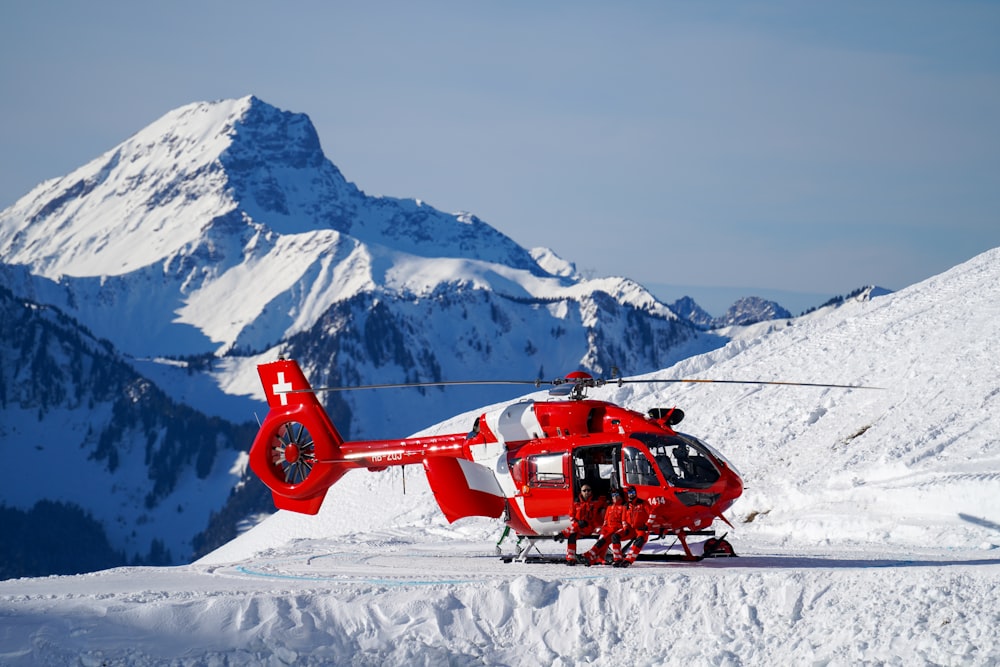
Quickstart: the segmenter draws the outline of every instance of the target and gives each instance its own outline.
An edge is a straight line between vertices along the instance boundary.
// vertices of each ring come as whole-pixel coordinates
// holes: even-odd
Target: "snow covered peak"
[[[759,322],[792,317],[791,313],[773,301],[766,300],[760,297],[751,296],[739,299],[730,307],[725,315],[716,321],[715,326],[747,325]]]
[[[43,183],[0,214],[0,262],[27,267],[34,276],[57,283],[34,289],[63,290],[51,300],[127,353],[138,355],[186,355],[264,349],[309,328],[332,306],[371,292],[405,300],[467,288],[492,291],[514,300],[586,300],[596,291],[651,317],[672,319],[672,315],[643,288],[623,279],[583,281],[571,265],[549,251],[534,255],[471,213],[446,214],[418,200],[368,196],[349,181],[323,153],[317,133],[306,115],[280,110],[250,95],[239,99],[190,104],[167,113],[108,152],[62,178]],[[591,327],[599,312],[613,312],[595,301],[580,323]]]
[[[0,215],[0,243],[5,249],[2,258],[6,263],[32,265],[34,273],[53,278],[63,275],[80,276],[121,275],[145,267],[199,244],[199,237],[209,221],[234,209],[235,203],[226,191],[226,177],[218,157],[231,145],[233,125],[250,104],[249,98],[220,103],[188,105],[169,113],[94,160],[63,177],[42,183]]]
[[[161,262],[186,267],[184,259],[196,254],[210,257],[216,269],[242,262],[242,248],[253,239],[328,230],[349,234],[365,243],[381,245],[423,257],[455,256],[497,262],[536,272],[542,271],[525,249],[474,216],[445,214],[417,201],[369,197],[347,181],[337,167],[324,156],[314,127],[306,115],[282,111],[249,95],[241,99],[190,104],[170,112],[104,154],[66,176],[43,183],[0,214],[0,261],[32,266],[35,273],[49,277],[125,275]]]
[[[239,115],[226,121],[232,142],[217,157],[227,176],[227,184],[234,200],[248,219],[264,223],[271,230],[280,234],[292,234],[331,228],[348,234],[351,230],[351,218],[356,211],[361,194],[324,155],[314,126],[306,115],[282,111],[253,97],[248,97]]]
[[[669,305],[670,309],[675,312],[678,316],[689,321],[702,328],[708,329],[715,325],[715,319],[697,304],[695,300],[689,296],[685,296]]]
[[[564,259],[556,254],[553,250],[543,247],[537,247],[530,250],[530,254],[537,263],[548,272],[553,275],[574,278],[579,278],[580,275],[575,264]]]

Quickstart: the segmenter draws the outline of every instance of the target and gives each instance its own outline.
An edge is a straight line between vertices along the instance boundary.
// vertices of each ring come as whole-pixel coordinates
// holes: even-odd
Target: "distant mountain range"
[[[350,183],[323,153],[315,130],[306,115],[286,112],[252,97],[191,105],[172,111],[101,156],[61,178],[45,181],[0,214],[0,300],[3,310],[0,442],[22,453],[20,462],[1,476],[0,519],[24,527],[31,512],[56,508],[75,526],[103,528],[109,558],[133,562],[181,562],[232,537],[239,520],[268,509],[254,480],[246,478],[245,453],[254,433],[253,416],[264,412],[254,366],[283,354],[297,358],[317,386],[461,379],[557,377],[581,368],[600,376],[615,367],[630,375],[665,368],[688,356],[722,347],[730,338],[710,329],[792,316],[775,303],[751,298],[739,301],[723,318],[712,320],[690,299],[666,306],[629,278],[582,279],[573,266],[547,249],[525,249],[471,213],[445,214],[419,201],[369,196]],[[480,389],[329,393],[326,403],[345,436],[362,437],[405,435],[463,410],[512,397],[508,390]]]
[[[775,302],[752,296],[748,296],[737,300],[722,317],[713,317],[703,309],[690,297],[684,297],[670,304],[670,309],[682,318],[705,330],[719,329],[724,327],[749,325],[764,321],[791,318],[792,314]]]

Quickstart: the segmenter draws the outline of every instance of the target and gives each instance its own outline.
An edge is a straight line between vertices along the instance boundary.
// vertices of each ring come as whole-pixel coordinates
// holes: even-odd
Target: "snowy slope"
[[[680,664],[745,665],[801,664],[990,665],[1000,663],[1000,601],[1000,374],[1000,250],[993,250],[928,281],[873,301],[849,303],[840,309],[678,364],[655,375],[836,382],[883,386],[879,391],[699,385],[607,389],[607,396],[637,409],[676,403],[689,414],[682,426],[720,448],[742,472],[748,489],[730,513],[738,559],[662,565],[641,562],[627,570],[502,563],[492,555],[499,527],[490,521],[464,520],[449,527],[437,512],[419,470],[399,471],[351,474],[334,487],[316,518],[279,513],[194,565],[172,568],[121,569],[81,576],[0,582],[0,661],[13,665],[78,661],[84,664],[350,664],[359,665]],[[460,431],[471,415],[461,415],[434,430]]]

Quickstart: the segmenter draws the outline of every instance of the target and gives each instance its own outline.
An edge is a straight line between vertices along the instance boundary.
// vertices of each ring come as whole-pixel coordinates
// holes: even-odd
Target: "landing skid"
[[[565,564],[568,560],[563,556],[538,554],[525,556],[507,555],[500,556],[503,563],[519,562],[537,564]],[[665,562],[695,562],[703,560],[707,556],[692,556],[690,558],[683,554],[642,554],[640,553],[635,560],[642,561]],[[610,564],[610,561],[604,564]]]
[[[715,531],[693,531],[673,534],[675,541],[668,550],[679,542],[684,553],[671,553],[667,552],[638,554],[636,560],[652,562],[697,562],[707,558],[736,557],[733,547],[725,538],[727,534],[715,538]],[[563,564],[567,562],[565,555],[543,554],[538,547],[539,542],[550,541],[563,542],[562,538],[558,536],[518,536],[517,553],[499,555],[504,563],[518,562],[534,563]],[[691,536],[712,536],[702,544],[702,554],[695,554],[688,545],[687,539]],[[661,540],[668,535],[660,535],[650,539],[650,544]],[[631,545],[631,542],[622,545],[622,551],[626,552]],[[592,537],[583,539],[596,539]],[[524,541],[528,542],[522,547]]]

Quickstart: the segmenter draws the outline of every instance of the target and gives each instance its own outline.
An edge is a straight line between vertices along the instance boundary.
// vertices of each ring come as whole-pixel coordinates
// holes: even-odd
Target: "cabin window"
[[[564,487],[568,484],[564,463],[566,454],[548,454],[532,456],[527,458],[528,478],[528,485],[536,487]]]

